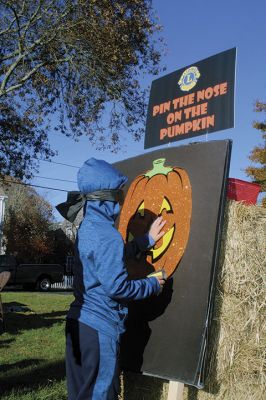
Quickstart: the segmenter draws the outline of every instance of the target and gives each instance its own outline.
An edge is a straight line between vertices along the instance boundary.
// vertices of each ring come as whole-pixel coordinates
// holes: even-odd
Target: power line
[[[66,166],[79,169],[80,167],[81,166],[76,166],[64,163],[57,162],[48,160],[46,160],[35,158],[35,159],[39,161],[52,163]]]
[[[26,186],[35,187],[39,188],[52,190],[64,192],[69,192],[69,190],[65,190],[61,189],[48,187],[36,185],[27,183],[19,182],[15,182],[10,180],[10,181],[5,179],[1,179],[1,181],[6,182],[13,184],[16,184]]]
[[[60,181],[64,182],[77,183],[76,181],[68,180],[67,180],[56,178],[45,177],[37,175],[32,176],[35,178],[38,178],[50,180]]]

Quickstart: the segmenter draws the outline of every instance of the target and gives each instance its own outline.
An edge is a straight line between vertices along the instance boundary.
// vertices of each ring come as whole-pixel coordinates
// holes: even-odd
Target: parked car
[[[23,289],[37,289],[41,291],[49,291],[53,283],[58,282],[62,282],[64,274],[64,267],[59,264],[18,264],[16,258],[11,255],[0,255],[0,272],[5,271],[11,271],[11,276],[7,284],[8,285],[23,285]]]

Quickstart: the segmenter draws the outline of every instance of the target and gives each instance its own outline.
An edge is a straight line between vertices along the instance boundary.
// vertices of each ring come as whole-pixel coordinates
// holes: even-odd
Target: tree
[[[5,193],[8,197],[6,205],[6,213],[3,236],[4,236],[4,244],[7,253],[15,255],[21,262],[52,263],[59,263],[64,264],[66,261],[66,256],[73,254],[74,248],[74,237],[71,241],[65,233],[64,222],[62,229],[54,223],[53,211],[52,206],[31,187],[23,184],[22,182],[13,178],[10,184],[4,186]]]
[[[6,215],[4,227],[4,240],[7,253],[15,255],[24,262],[39,262],[53,251],[51,247],[51,241],[49,235],[49,227],[53,220],[52,210],[52,206],[38,194],[33,188],[19,184],[18,180],[14,180],[8,187],[5,187],[5,191],[8,197],[6,205]]]
[[[0,147],[0,159],[1,173],[21,177],[25,175],[31,176],[33,169],[39,167],[36,158],[49,159],[53,154],[48,143],[48,133],[51,126],[63,133],[76,139],[84,133],[97,148],[108,148],[113,151],[119,148],[122,129],[127,130],[137,141],[141,137],[144,127],[147,94],[145,90],[141,90],[139,82],[142,72],[157,74],[161,51],[156,50],[158,41],[154,37],[159,28],[152,13],[151,0],[36,0],[0,0],[0,108],[4,111],[0,119],[1,142]],[[106,123],[106,112],[110,116]],[[15,120],[15,127],[11,124]]]
[[[33,172],[38,170],[38,156],[44,159],[48,159],[55,154],[49,147],[47,135],[44,129],[40,129],[38,126],[38,122],[25,115],[21,116],[16,108],[6,103],[0,102],[0,175],[1,179],[5,176],[10,175],[19,178],[30,178]]]
[[[262,166],[250,166],[245,169],[245,171],[249,177],[251,177],[254,183],[257,183],[261,185],[261,192],[266,192],[266,149],[265,145],[266,133],[266,121],[261,122],[255,121],[253,125],[254,128],[262,132],[262,137],[264,141],[264,145],[260,145],[255,147],[251,152],[249,159],[254,162]],[[255,112],[266,112],[266,103],[264,103],[257,101],[255,105]],[[263,206],[266,207],[266,197],[262,201]]]
[[[49,233],[49,237],[51,242],[51,252],[44,258],[44,262],[51,263],[58,263],[64,265],[65,265],[67,256],[73,256],[74,254],[74,241],[70,239],[62,228],[57,228],[59,229],[51,229]]]

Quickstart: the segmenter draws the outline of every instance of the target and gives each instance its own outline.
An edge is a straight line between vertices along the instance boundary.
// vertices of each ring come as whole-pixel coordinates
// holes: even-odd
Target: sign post
[[[184,383],[174,381],[170,381],[169,383],[169,387],[167,400],[183,400],[183,397]]]

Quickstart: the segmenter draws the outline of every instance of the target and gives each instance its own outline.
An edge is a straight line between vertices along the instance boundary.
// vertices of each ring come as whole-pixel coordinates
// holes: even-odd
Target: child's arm
[[[95,253],[95,258],[96,274],[106,293],[111,298],[123,300],[137,300],[146,298],[154,294],[156,295],[161,292],[163,281],[156,277],[148,277],[144,279],[136,280],[128,280],[128,276],[125,264],[124,256],[123,241],[120,235],[116,234],[115,237],[102,240],[102,246],[98,247]]]

